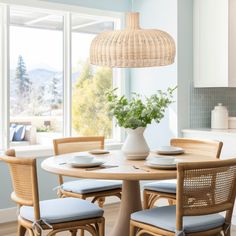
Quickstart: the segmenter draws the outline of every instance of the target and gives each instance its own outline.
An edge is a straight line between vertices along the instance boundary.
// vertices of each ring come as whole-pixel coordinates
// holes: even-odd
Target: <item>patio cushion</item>
[[[153,182],[145,185],[144,188],[144,189],[148,190],[159,191],[157,192],[171,193],[176,194],[176,192],[177,180],[175,179],[171,179],[173,180],[165,180]]]
[[[136,212],[131,215],[131,219],[140,222],[155,226],[159,228],[174,232],[176,231],[176,206],[166,206],[164,207],[160,207],[154,208],[147,210]],[[204,231],[219,227],[223,225],[225,221],[224,217],[219,214],[210,214],[212,215],[196,216],[189,216],[183,217],[183,229],[185,233],[191,233]]]
[[[108,190],[110,190],[120,188],[122,187],[122,182],[120,181],[101,180],[89,179],[82,179],[84,180],[79,180],[67,182],[65,183],[61,186],[63,190],[70,192],[82,194],[97,192]]]
[[[74,221],[79,220],[92,218],[99,217],[103,216],[103,210],[88,201],[76,198],[58,198],[60,199],[55,199],[43,201],[40,201],[40,207],[41,219],[50,224],[57,223]],[[34,211],[33,207],[27,206],[22,206],[20,209],[20,216],[25,219],[34,222],[35,220],[34,215]]]
[[[25,125],[11,125],[12,128],[14,128],[14,133],[12,141],[20,141],[24,140],[25,132]]]

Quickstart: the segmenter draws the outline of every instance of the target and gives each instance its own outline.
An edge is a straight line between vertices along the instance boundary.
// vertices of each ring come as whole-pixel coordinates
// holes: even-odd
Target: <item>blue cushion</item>
[[[14,140],[13,139],[15,131],[15,127],[10,126],[9,140],[10,142]]]
[[[25,132],[25,126],[23,125],[12,125],[11,127],[15,129],[16,130],[14,130],[13,141],[22,141],[24,140]]]
[[[61,186],[63,190],[70,192],[82,194],[97,192],[115,189],[123,187],[122,186],[122,182],[120,181],[101,180],[90,179],[82,179],[84,180],[79,180],[67,182],[65,183]]]
[[[176,206],[166,206],[164,207],[160,207],[154,208],[147,210],[136,212],[131,215],[131,219],[140,222],[155,226],[156,227],[167,230],[173,232],[175,232],[176,228]],[[212,215],[196,216],[189,216],[183,217],[183,229],[185,233],[190,233],[199,232],[212,229],[219,227],[223,225],[225,221],[224,217],[219,214],[210,214]]]
[[[175,179],[171,180],[166,180],[153,182],[145,185],[144,188],[144,189],[148,190],[159,191],[157,192],[171,193],[176,194],[176,190],[177,180]]]
[[[55,199],[43,201],[40,201],[40,208],[41,218],[48,223],[57,223],[73,221],[79,220],[99,217],[103,216],[103,210],[94,204],[93,204],[88,201],[76,198],[58,198],[60,199]],[[25,219],[34,222],[35,220],[34,215],[34,211],[33,207],[27,206],[22,206],[20,209],[20,216]]]

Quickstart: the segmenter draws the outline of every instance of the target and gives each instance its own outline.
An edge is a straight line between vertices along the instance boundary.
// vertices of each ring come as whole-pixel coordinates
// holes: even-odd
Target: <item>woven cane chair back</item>
[[[54,147],[54,151],[55,155],[60,155],[69,153],[78,152],[87,151],[95,149],[104,149],[104,138],[105,137],[101,136],[93,137],[73,137],[57,139],[53,140]]]
[[[9,165],[12,181],[14,191],[11,196],[13,201],[14,201],[19,205],[33,206],[35,210],[35,220],[40,219],[39,204],[38,184],[37,177],[36,163],[36,159],[32,158],[15,157],[9,156],[5,156],[1,159],[4,161]]]
[[[233,208],[236,191],[236,159],[230,159],[232,160],[220,161],[216,161],[204,163],[178,163],[178,176],[177,199],[177,211],[180,215],[185,216],[211,214],[219,212],[224,211],[232,210]]]
[[[194,139],[182,138],[173,138],[175,139],[171,139],[170,143],[172,146],[181,147],[188,153],[196,154],[214,158],[220,158],[221,148],[222,150],[223,143],[219,141],[203,140]]]

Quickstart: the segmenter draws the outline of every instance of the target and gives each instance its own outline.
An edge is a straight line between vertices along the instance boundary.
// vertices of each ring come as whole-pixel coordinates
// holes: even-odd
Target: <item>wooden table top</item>
[[[64,163],[74,155],[72,153],[58,156],[51,157],[44,160],[41,165],[43,169],[49,172],[56,174],[60,174],[64,176],[68,176],[80,178],[102,179],[119,180],[161,180],[165,179],[176,178],[177,174],[177,170],[163,170],[155,169],[145,166],[145,160],[127,160],[121,151],[113,151],[109,154],[105,155],[100,155],[97,157],[106,161],[105,168],[76,168]],[[193,162],[200,161],[215,161],[216,159],[208,157],[185,153],[186,154],[177,155],[175,156],[178,161],[189,161]],[[116,167],[110,167],[114,165]],[[149,158],[152,154],[150,154]]]

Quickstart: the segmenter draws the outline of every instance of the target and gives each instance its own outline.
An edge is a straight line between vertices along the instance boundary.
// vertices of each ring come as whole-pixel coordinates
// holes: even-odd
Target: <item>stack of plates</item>
[[[98,159],[93,157],[94,156],[88,155],[78,155],[74,156],[69,159],[68,158],[67,164],[68,164],[73,167],[80,168],[92,167],[96,167],[101,165],[105,163],[105,161],[103,160]]]
[[[175,155],[182,154],[184,153],[184,149],[180,147],[168,146],[161,146],[161,147],[154,151],[154,153],[156,153],[162,155]]]
[[[152,157],[147,161],[145,165],[152,168],[159,169],[176,169],[176,165],[175,158],[170,156],[154,156]]]

